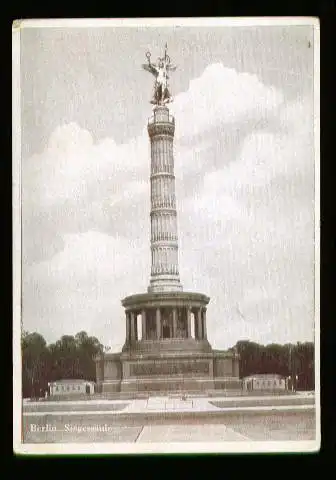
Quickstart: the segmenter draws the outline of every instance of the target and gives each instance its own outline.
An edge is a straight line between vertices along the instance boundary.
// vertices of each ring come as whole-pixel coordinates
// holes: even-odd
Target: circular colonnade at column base
[[[206,307],[211,299],[204,294],[196,292],[170,291],[168,292],[152,292],[132,295],[122,299],[122,304],[125,309],[126,317],[126,337],[122,352],[131,352],[148,355],[163,352],[211,352],[211,347],[207,339],[206,328]]]

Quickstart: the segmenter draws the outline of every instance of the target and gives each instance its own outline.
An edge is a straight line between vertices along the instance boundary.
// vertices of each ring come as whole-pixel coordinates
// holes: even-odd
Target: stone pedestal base
[[[193,353],[185,354],[177,353],[174,355],[122,355],[123,377],[121,383],[121,391],[148,391],[152,392],[157,391],[165,391],[170,392],[177,391],[198,391],[214,388],[213,375],[213,359],[211,354]]]
[[[230,352],[214,351],[207,351],[172,352],[166,351],[153,353],[143,352],[126,352],[119,354],[106,354],[104,359],[100,359],[100,372],[104,374],[101,376],[97,391],[104,393],[143,393],[147,393],[200,392],[208,392],[216,390],[241,390],[242,386],[238,374],[238,357]]]
[[[155,393],[161,394],[185,392],[204,392],[204,393],[216,391],[242,391],[242,381],[233,377],[213,378],[215,379],[203,378],[182,378],[171,377],[153,378],[150,377],[138,379],[128,379],[112,381],[104,381],[100,386],[99,393]]]
[[[167,393],[190,392],[196,392],[210,390],[214,390],[214,383],[212,379],[204,378],[197,379],[193,378],[187,378],[189,379],[182,378],[178,379],[173,377],[165,377],[167,378],[157,379],[149,378],[145,379],[123,380],[121,383],[121,392],[163,392]]]
[[[207,338],[205,308],[210,298],[200,293],[171,291],[156,293],[139,294],[126,297],[122,302],[126,312],[126,340],[120,354],[106,354],[97,360],[97,382],[102,393],[163,392],[204,392],[217,389],[226,390],[231,389],[236,390],[240,388],[238,356],[234,352],[213,350]],[[195,327],[192,333],[192,319]]]

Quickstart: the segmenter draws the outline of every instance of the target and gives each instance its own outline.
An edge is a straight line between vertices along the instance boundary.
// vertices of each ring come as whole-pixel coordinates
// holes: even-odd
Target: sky
[[[229,348],[239,340],[248,339],[262,344],[313,341],[314,335],[314,26],[203,27],[94,27],[22,28],[21,37],[22,222],[22,312],[24,329],[41,333],[49,343],[84,329],[114,351],[121,349],[125,339],[125,315],[120,301],[126,296],[147,291],[150,272],[150,207],[149,200],[150,146],[146,128],[152,109],[153,77],[141,67],[149,50],[153,61],[162,54],[166,41],[171,59],[178,69],[171,75],[170,86],[174,100],[170,107],[176,122],[174,150],[178,220],[180,277],[184,290],[210,295],[207,316],[208,339],[214,348]]]

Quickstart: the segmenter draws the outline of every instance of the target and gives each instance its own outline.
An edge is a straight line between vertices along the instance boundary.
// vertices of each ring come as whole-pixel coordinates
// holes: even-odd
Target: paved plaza
[[[145,399],[111,401],[107,400],[55,402],[38,402],[25,404],[23,408],[23,443],[54,443],[135,442],[139,443],[176,442],[222,442],[315,440],[315,412],[314,397],[303,396],[273,397],[255,398],[186,398],[152,397]]]

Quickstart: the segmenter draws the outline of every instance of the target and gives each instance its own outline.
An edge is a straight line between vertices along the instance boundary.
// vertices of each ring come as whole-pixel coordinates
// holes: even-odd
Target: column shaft
[[[177,309],[175,308],[173,308],[173,337],[176,338],[177,334]]]
[[[130,341],[130,318],[128,313],[126,313],[126,343],[129,343]]]
[[[130,315],[130,328],[131,337],[130,339],[132,343],[135,339],[135,316],[134,312],[131,312]]]
[[[178,255],[170,255],[170,249],[178,250],[175,191],[174,163],[173,146],[175,123],[166,106],[156,106],[153,117],[148,124],[148,132],[151,142],[151,213],[152,217],[151,224],[151,249],[156,252],[152,259],[151,276],[148,291],[182,291],[182,286],[179,278]]]
[[[144,309],[142,312],[142,340],[146,340],[147,339],[146,324],[146,312]]]
[[[134,326],[135,336],[135,340],[137,341],[139,340],[138,331],[138,312],[135,312]]]
[[[161,313],[159,308],[157,309],[156,310],[156,323],[157,339],[159,340],[161,337]]]
[[[197,338],[198,340],[202,339],[202,316],[201,309],[200,307],[197,311]]]
[[[197,313],[194,309],[193,311],[194,315],[194,336],[196,340],[198,337],[198,324]]]
[[[206,339],[207,339],[207,335],[206,320],[206,310],[204,307],[203,312],[203,338]]]
[[[190,338],[191,336],[191,310],[189,306],[187,309],[187,337]]]

